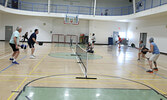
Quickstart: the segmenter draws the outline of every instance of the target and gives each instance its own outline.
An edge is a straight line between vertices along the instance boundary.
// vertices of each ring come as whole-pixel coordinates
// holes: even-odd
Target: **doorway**
[[[147,41],[147,33],[140,33],[140,40],[141,42],[141,39],[146,47]]]
[[[13,26],[5,26],[5,41],[9,41],[13,32]]]
[[[119,32],[115,31],[113,31],[113,45],[114,45],[118,44],[115,42],[119,40],[118,39]]]

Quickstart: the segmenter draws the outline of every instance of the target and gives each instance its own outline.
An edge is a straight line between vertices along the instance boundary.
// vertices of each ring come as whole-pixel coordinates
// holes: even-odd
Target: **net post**
[[[86,50],[86,64],[85,68],[86,66],[85,71],[85,76],[87,79],[87,74],[88,62],[88,54]]]
[[[73,41],[70,37],[70,47],[72,47],[72,46],[73,42],[72,44]]]
[[[52,35],[52,44],[53,42],[53,33]]]

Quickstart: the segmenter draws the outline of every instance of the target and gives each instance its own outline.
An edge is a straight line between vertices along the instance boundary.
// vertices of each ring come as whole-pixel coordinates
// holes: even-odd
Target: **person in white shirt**
[[[93,32],[91,39],[92,43],[92,47],[94,47],[94,43],[96,42],[96,38],[94,33]]]
[[[10,45],[13,51],[12,57],[9,59],[11,60],[13,64],[18,64],[20,63],[16,62],[16,60],[20,52],[19,51],[19,42],[20,34],[22,30],[22,29],[21,25],[20,27],[17,27],[15,33],[14,31],[9,42]]]

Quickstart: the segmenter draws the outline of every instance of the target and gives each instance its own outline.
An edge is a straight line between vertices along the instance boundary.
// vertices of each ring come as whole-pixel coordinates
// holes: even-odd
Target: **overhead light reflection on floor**
[[[28,96],[29,98],[33,97],[34,93],[35,92],[30,92]]]
[[[98,93],[97,92],[96,97],[99,97],[101,95]]]

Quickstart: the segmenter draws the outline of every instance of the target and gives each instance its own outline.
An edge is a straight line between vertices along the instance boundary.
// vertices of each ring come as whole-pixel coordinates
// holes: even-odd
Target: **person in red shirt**
[[[122,41],[119,35],[118,36],[118,43],[120,49],[120,45]]]

